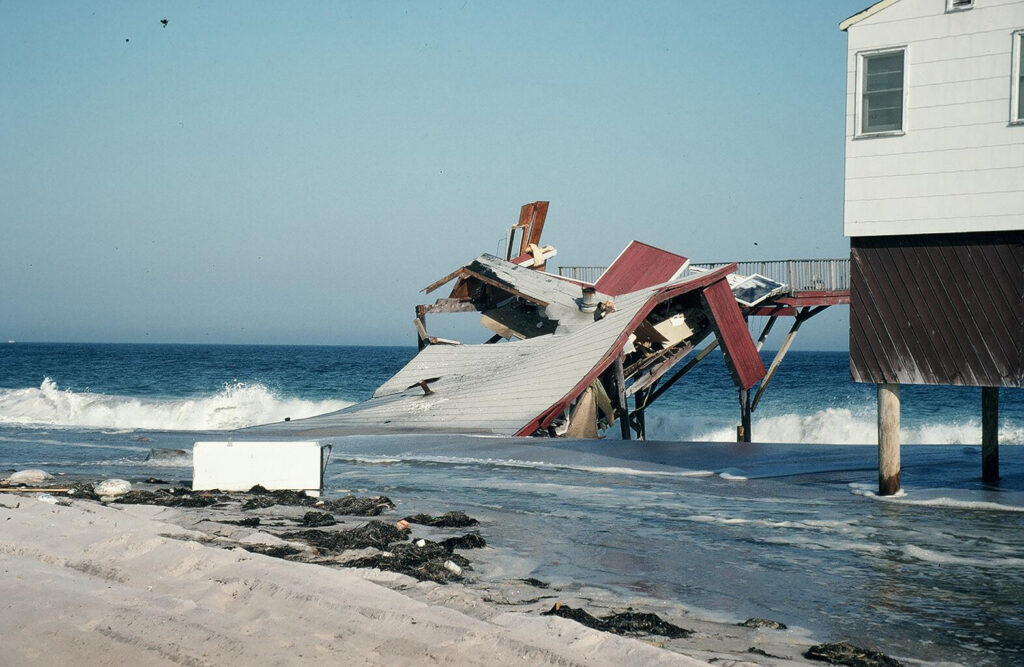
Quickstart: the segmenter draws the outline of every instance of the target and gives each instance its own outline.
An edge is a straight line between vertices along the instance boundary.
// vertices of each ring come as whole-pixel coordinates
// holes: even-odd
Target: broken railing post
[[[982,478],[984,482],[997,482],[999,478],[998,414],[999,391],[997,387],[982,387]]]
[[[614,374],[616,387],[617,401],[617,416],[620,422],[620,426],[621,436],[623,440],[631,440],[631,428],[629,422],[629,411],[626,393],[622,356],[621,355],[616,358],[614,366]]]
[[[878,417],[878,461],[879,495],[886,496],[896,494],[900,489],[900,386],[896,384],[878,384],[877,389]]]
[[[414,325],[417,331],[417,342],[418,350],[423,350],[429,343],[425,325],[425,308],[422,306],[415,306],[416,317],[414,321]]]

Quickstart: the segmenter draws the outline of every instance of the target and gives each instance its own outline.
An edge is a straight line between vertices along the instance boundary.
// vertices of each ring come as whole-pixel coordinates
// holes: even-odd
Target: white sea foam
[[[808,414],[791,413],[755,418],[752,424],[752,432],[757,442],[776,443],[850,444],[875,444],[877,440],[877,425],[874,410],[854,410],[843,408],[829,408]],[[646,416],[649,439],[693,441],[736,442],[736,428],[734,424],[709,424],[707,420],[652,410]],[[901,431],[901,442],[909,444],[975,444],[981,442],[981,424],[976,420],[926,423],[917,427],[904,427]],[[1000,427],[999,440],[1001,444],[1024,444],[1024,425],[1004,420]]]
[[[338,400],[315,401],[278,396],[263,384],[238,382],[226,385],[216,394],[192,398],[143,398],[62,390],[47,376],[38,388],[0,389],[0,423],[36,426],[74,426],[109,429],[192,430],[226,430],[279,421],[287,417],[297,419],[333,411],[346,407],[350,402]]]
[[[940,564],[957,565],[964,565],[974,567],[1010,567],[1017,568],[1024,567],[1024,558],[1013,557],[995,558],[975,558],[936,551],[910,544],[902,547],[903,554],[913,559]]]
[[[1004,504],[983,500],[975,500],[971,498],[978,493],[970,490],[957,491],[962,497],[958,498],[947,496],[919,497],[918,493],[934,493],[934,491],[928,491],[908,493],[905,488],[901,488],[896,494],[888,496],[879,496],[872,485],[860,483],[852,483],[848,485],[853,494],[890,502],[895,502],[906,505],[952,509],[990,511],[1024,513],[1024,506]]]

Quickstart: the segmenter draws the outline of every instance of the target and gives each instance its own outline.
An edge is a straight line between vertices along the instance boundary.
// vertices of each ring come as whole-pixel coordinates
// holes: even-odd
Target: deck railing
[[[573,279],[594,284],[607,267],[599,266],[560,266],[558,269],[559,275]]]
[[[792,291],[826,291],[849,290],[850,284],[850,266],[848,258],[821,258],[815,259],[768,260],[737,262],[739,273],[745,275],[756,273],[790,286]],[[562,266],[558,268],[559,275],[590,283],[596,282],[606,268],[596,266]],[[696,263],[690,265],[691,269],[715,269],[728,263]]]

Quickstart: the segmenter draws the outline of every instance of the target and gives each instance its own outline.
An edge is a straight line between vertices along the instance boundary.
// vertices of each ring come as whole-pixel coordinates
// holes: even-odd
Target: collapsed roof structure
[[[424,289],[427,294],[455,281],[448,296],[415,308],[420,353],[363,402],[329,414],[257,427],[258,432],[320,437],[336,435],[386,433],[479,433],[514,436],[595,438],[619,421],[622,438],[645,437],[644,410],[692,367],[718,346],[739,392],[743,426],[749,439],[750,389],[767,374],[758,351],[777,315],[812,316],[805,307],[799,314],[792,302],[786,302],[788,286],[761,276],[737,276],[735,263],[704,270],[690,269],[688,258],[633,240],[593,284],[546,272],[546,262],[558,252],[540,242],[549,202],[535,202],[522,207],[519,222],[511,227],[504,258],[485,253]],[[482,325],[494,334],[486,343],[472,345],[430,336],[425,323],[427,313],[480,312]],[[771,317],[756,344],[748,331],[746,316],[755,313]],[[690,355],[707,338],[715,341]],[[671,376],[667,375],[688,357],[692,357]]]

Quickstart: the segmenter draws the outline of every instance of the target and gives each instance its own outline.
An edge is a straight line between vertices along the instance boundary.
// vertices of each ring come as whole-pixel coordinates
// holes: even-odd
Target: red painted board
[[[765,375],[765,369],[754,343],[751,338],[746,324],[728,284],[724,279],[707,287],[702,294],[702,300],[724,353],[727,364],[732,374],[734,383],[741,388],[748,389]]]
[[[594,285],[598,292],[612,296],[616,296],[632,292],[668,281],[689,261],[685,257],[633,240],[605,271]]]

